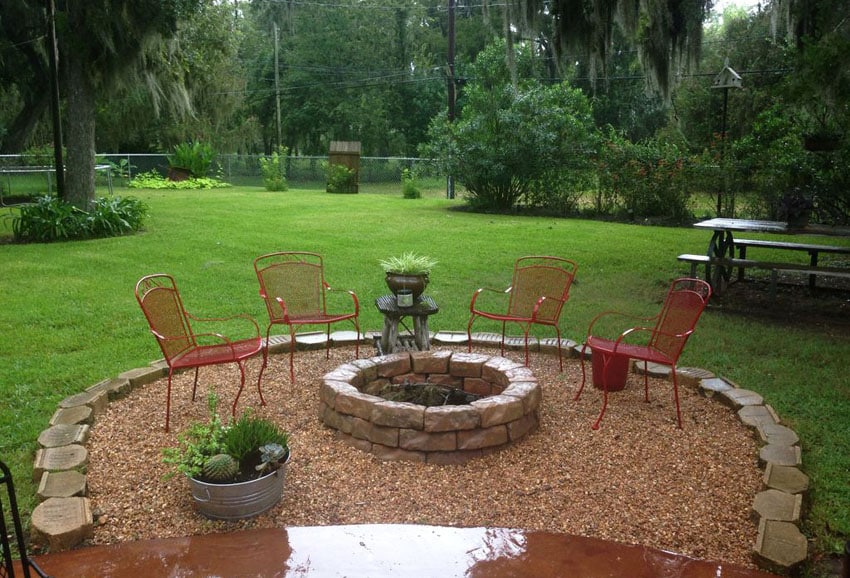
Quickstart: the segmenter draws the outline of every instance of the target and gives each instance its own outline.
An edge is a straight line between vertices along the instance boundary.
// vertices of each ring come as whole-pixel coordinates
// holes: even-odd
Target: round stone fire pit
[[[359,359],[340,366],[323,377],[320,392],[320,417],[326,425],[339,431],[352,445],[386,460],[404,460],[446,464],[459,463],[503,447],[524,437],[538,426],[541,389],[530,369],[502,357],[441,351],[399,353],[368,359]],[[429,407],[412,403],[388,401],[378,396],[378,392],[390,383],[429,383],[446,385],[484,397],[465,405],[446,405]]]

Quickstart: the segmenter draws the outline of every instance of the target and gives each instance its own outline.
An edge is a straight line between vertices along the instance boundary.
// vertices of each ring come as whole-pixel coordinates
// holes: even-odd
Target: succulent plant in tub
[[[178,436],[178,446],[163,449],[163,461],[173,466],[175,472],[184,474],[189,482],[196,508],[202,514],[211,518],[232,520],[251,517],[269,509],[278,502],[282,494],[286,468],[290,455],[289,434],[270,421],[246,412],[226,426],[217,414],[218,398],[214,393],[208,397],[209,419],[205,422],[194,422]]]
[[[432,268],[436,265],[437,261],[427,256],[417,254],[413,252],[407,252],[400,255],[387,258],[380,261],[381,266],[385,272],[387,285],[394,295],[398,295],[398,290],[407,289],[412,291],[414,299],[418,298],[423,292],[430,280],[429,276]]]

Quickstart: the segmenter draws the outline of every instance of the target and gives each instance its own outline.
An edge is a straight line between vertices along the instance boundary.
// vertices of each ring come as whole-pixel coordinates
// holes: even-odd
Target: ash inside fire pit
[[[404,383],[402,384],[388,384],[381,389],[377,396],[389,401],[406,402],[431,407],[450,405],[467,405],[486,396],[468,392],[458,388],[430,383]]]

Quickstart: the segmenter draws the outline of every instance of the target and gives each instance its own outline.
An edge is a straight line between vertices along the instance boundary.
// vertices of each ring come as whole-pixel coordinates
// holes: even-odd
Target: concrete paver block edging
[[[754,429],[754,434],[763,444],[758,458],[765,465],[764,484],[770,493],[761,492],[754,499],[753,512],[759,519],[759,530],[754,549],[754,558],[759,566],[770,571],[787,572],[807,558],[807,541],[798,528],[803,492],[808,490],[808,478],[800,469],[801,451],[797,434],[782,424],[779,416],[757,393],[741,388],[733,382],[702,368],[677,368],[683,385],[695,386],[705,396],[721,400],[737,412],[743,424]],[[108,402],[126,394],[134,388],[151,383],[167,375],[167,367],[162,360],[155,360],[148,367],[129,370],[92,386],[80,393],[62,400],[50,421],[54,433],[46,436],[56,440],[56,426],[90,425],[103,410]],[[94,529],[88,498],[74,497],[48,497],[33,511],[32,522],[33,533],[46,541],[51,549],[56,551],[73,548],[89,537]],[[88,451],[82,445],[71,443],[75,436],[69,436],[69,445],[37,450],[33,479],[43,488],[49,485],[41,477],[65,471],[76,472],[85,466]],[[529,339],[529,350],[549,354],[557,353],[557,341]],[[774,515],[775,509],[765,506],[766,496],[771,498],[771,503],[783,503],[793,521],[770,519],[761,514]],[[568,339],[562,339],[562,348],[566,356],[577,357],[581,356],[582,345]],[[288,336],[274,336],[270,338],[272,352],[281,353],[288,350],[289,340]],[[492,345],[499,342],[492,333],[472,334],[471,344]],[[431,337],[442,343],[441,337],[449,336],[448,342],[465,342],[465,332],[439,332]],[[331,346],[350,345],[351,335],[331,333]],[[671,379],[671,372],[660,366],[646,369],[654,376]],[[505,338],[506,347],[517,348],[525,345],[521,338]],[[296,339],[296,349],[316,348],[316,344]],[[85,478],[73,482],[85,494]],[[366,342],[375,338],[380,332],[366,332]],[[632,364],[632,371],[643,371],[642,364]],[[57,466],[56,455],[61,457],[61,465]]]

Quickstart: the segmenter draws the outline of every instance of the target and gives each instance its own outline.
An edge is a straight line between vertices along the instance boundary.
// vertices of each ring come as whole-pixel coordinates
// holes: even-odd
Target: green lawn
[[[461,203],[434,196],[409,201],[396,194],[331,195],[315,189],[270,193],[256,186],[206,191],[115,191],[141,198],[151,207],[146,232],[130,237],[47,245],[0,245],[2,307],[0,311],[0,456],[12,465],[23,509],[34,507],[34,486],[30,481],[37,434],[45,428],[59,400],[102,380],[161,357],[132,294],[135,282],[143,275],[159,271],[174,274],[188,310],[210,316],[246,311],[262,321],[266,316],[251,263],[257,255],[278,250],[310,250],[324,255],[327,279],[333,287],[354,289],[362,301],[361,326],[368,331],[381,328],[381,319],[372,301],[386,291],[378,260],[410,250],[437,258],[428,292],[440,304],[440,313],[429,320],[431,330],[465,330],[471,293],[479,286],[503,288],[509,284],[513,260],[520,255],[553,253],[579,262],[578,280],[561,321],[564,336],[580,341],[592,316],[603,310],[615,309],[653,315],[671,279],[687,274],[687,267],[675,260],[679,252],[703,253],[709,233],[688,228],[666,228],[580,220],[476,214],[455,210]],[[759,393],[802,438],[804,466],[812,480],[806,529],[820,552],[836,551],[850,534],[850,387],[845,376],[850,343],[845,324],[840,330],[781,323],[756,315],[743,317],[712,306],[704,316],[680,363],[709,369]],[[151,427],[160,427],[159,399],[152,402]],[[0,220],[1,235],[9,220]]]

